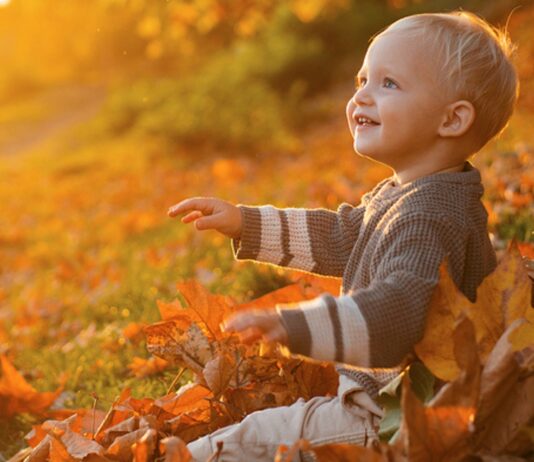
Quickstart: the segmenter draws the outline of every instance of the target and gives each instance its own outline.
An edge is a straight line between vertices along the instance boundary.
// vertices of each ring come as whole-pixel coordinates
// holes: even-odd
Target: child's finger
[[[220,215],[213,215],[205,217],[198,219],[195,223],[195,225],[198,230],[202,230],[215,229],[221,224],[221,220],[219,216]]]
[[[254,341],[262,339],[263,335],[264,335],[262,331],[256,328],[252,327],[238,333],[239,338],[241,342],[248,344],[253,343]]]
[[[193,221],[203,216],[202,212],[198,211],[193,211],[182,218],[181,221],[184,223],[188,223]]]
[[[210,215],[213,211],[213,204],[211,200],[203,198],[189,198],[191,199],[186,199],[173,206],[170,207],[167,214],[171,217],[187,212],[195,210],[202,212],[205,215]]]
[[[225,321],[223,326],[225,331],[230,332],[240,332],[256,325],[256,316],[250,313],[238,313]]]

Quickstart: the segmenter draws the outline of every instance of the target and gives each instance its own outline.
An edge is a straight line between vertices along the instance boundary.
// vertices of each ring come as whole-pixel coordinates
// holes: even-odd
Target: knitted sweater
[[[449,273],[457,286],[472,302],[476,299],[476,288],[496,266],[496,257],[487,232],[487,214],[480,199],[484,191],[478,169],[466,160],[463,171],[430,174],[403,185],[397,185],[392,177],[384,179],[362,197],[359,205],[341,204],[336,211],[321,209],[276,208],[270,205],[254,207],[239,204],[243,219],[242,238],[231,240],[235,259],[250,259],[328,276],[342,277],[341,293],[337,296],[327,293],[308,301],[276,307],[288,332],[290,351],[322,360],[336,360],[338,372],[357,380],[375,401],[379,390],[400,372],[399,364],[423,335],[427,310],[433,291],[439,280],[439,265],[448,254]]]

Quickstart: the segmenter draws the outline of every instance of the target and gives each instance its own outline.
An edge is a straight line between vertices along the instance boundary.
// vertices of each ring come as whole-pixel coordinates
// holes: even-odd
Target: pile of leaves
[[[393,461],[466,460],[512,460],[532,454],[534,438],[534,311],[531,306],[532,282],[517,246],[513,244],[501,260],[497,268],[478,288],[476,302],[472,303],[457,289],[448,273],[446,260],[441,266],[439,283],[431,301],[425,334],[414,350],[421,361],[409,364],[398,378],[381,390],[380,397],[387,412],[382,424],[388,426],[389,441],[373,441],[368,447],[339,444],[312,447],[306,440],[297,441],[293,447],[280,446],[276,458],[277,462],[291,461],[297,451],[313,451],[319,461],[367,460],[372,461]],[[231,312],[254,307],[273,307],[277,304],[312,298],[326,291],[338,293],[339,281],[306,275],[299,281],[246,304],[237,305],[229,298],[211,294],[195,281],[177,284],[183,302],[158,303],[162,321],[145,328],[148,349],[155,355],[181,367],[178,378],[186,368],[194,373],[195,381],[158,399],[135,399],[127,389],[116,399],[107,413],[95,410],[71,411],[72,415],[62,420],[49,420],[34,427],[27,437],[29,446],[11,460],[137,460],[191,461],[186,444],[221,427],[237,422],[253,411],[290,404],[300,397],[307,399],[321,395],[336,395],[338,381],[333,364],[292,355],[280,345],[257,343],[249,346],[241,343],[237,335],[223,332],[220,324]],[[428,377],[435,377],[443,383],[435,396],[433,383]],[[209,460],[218,460],[223,444]],[[0,387],[0,404],[5,398]],[[508,459],[496,458],[504,453]],[[417,374],[422,370],[433,374]]]

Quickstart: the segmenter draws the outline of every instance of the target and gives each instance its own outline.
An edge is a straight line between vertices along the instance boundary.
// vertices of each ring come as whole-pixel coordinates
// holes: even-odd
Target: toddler
[[[480,200],[483,193],[480,172],[467,160],[504,129],[513,111],[520,85],[510,58],[514,48],[507,35],[470,12],[456,11],[448,13],[411,15],[397,21],[373,38],[356,78],[356,88],[345,109],[355,153],[390,167],[394,173],[365,194],[357,206],[343,203],[335,210],[236,205],[214,198],[189,198],[168,209],[170,217],[185,213],[183,223],[194,223],[198,230],[214,229],[231,238],[235,258],[259,261],[325,275],[342,277],[342,290],[338,296],[326,293],[315,299],[292,306],[277,305],[275,310],[249,310],[235,315],[226,322],[226,330],[241,333],[247,342],[259,339],[286,344],[291,351],[317,359],[336,361],[340,380],[336,397],[319,397],[285,406],[254,412],[241,421],[188,444],[195,461],[205,461],[223,441],[222,461],[272,461],[279,444],[290,445],[302,437],[315,445],[336,442],[364,444],[377,438],[377,427],[384,412],[376,401],[378,391],[400,372],[400,364],[422,336],[431,295],[438,282],[440,263],[448,256],[449,271],[457,287],[473,302],[478,284],[496,268],[496,257],[487,232],[487,214]],[[314,460],[304,451],[297,460]]]

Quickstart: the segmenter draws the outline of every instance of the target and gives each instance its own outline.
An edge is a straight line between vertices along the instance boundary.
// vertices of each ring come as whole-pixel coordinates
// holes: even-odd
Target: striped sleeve
[[[343,202],[336,211],[321,209],[277,208],[270,205],[256,207],[239,205],[242,215],[242,237],[231,241],[235,259],[249,259],[302,270],[324,275],[341,277],[358,235],[364,212],[363,204],[356,207]]]
[[[320,360],[337,361],[366,367],[370,366],[369,338],[365,320],[351,295],[336,297],[326,293],[317,298],[289,306],[279,304],[276,308],[288,333],[290,351]]]
[[[385,232],[376,250],[383,256],[375,269],[370,286],[360,288],[338,297],[326,294],[312,300],[290,305],[277,305],[277,310],[288,333],[290,351],[305,355],[321,360],[331,360],[366,367],[396,367],[423,335],[427,309],[434,289],[439,279],[439,266],[452,246],[462,246],[462,232],[446,221],[430,219],[424,216],[412,215],[396,222]]]

